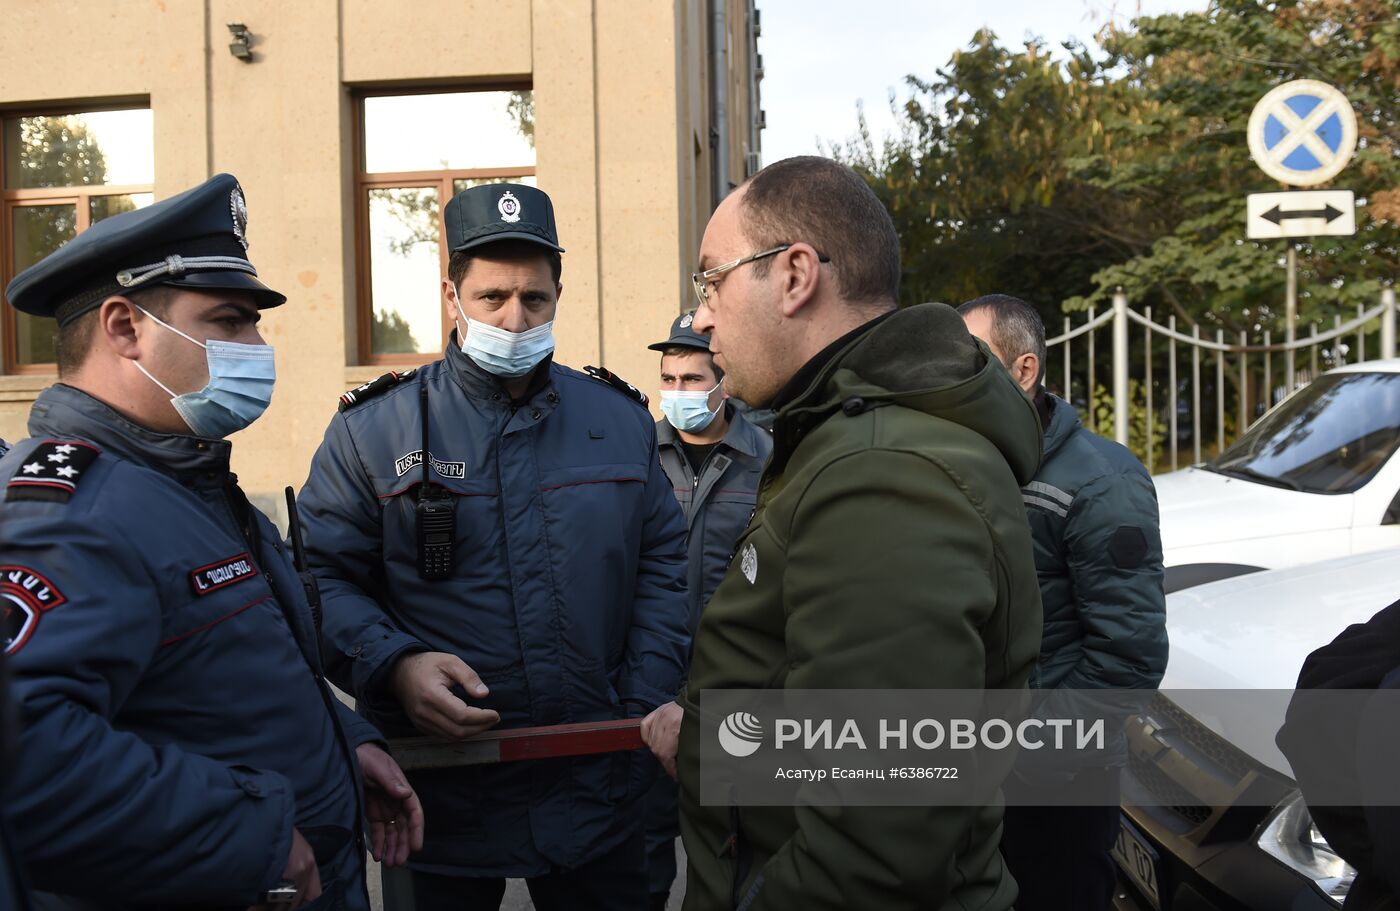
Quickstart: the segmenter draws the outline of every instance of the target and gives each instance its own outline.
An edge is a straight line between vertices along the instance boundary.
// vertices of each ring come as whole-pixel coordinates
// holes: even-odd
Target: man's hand
[[[458,657],[447,653],[430,652],[412,654],[399,660],[393,671],[391,686],[412,722],[423,732],[447,739],[462,739],[484,731],[499,722],[499,715],[493,710],[474,708],[451,693],[451,687],[459,684],[470,697],[483,698],[490,692],[476,673]]]
[[[641,734],[644,742],[652,751],[670,777],[676,779],[676,760],[679,732],[684,710],[675,702],[670,702],[659,707],[644,718],[641,725]]]
[[[387,867],[403,866],[411,853],[421,849],[423,844],[424,818],[420,801],[395,761],[378,745],[367,743],[356,748],[365,786],[365,812],[370,825],[372,857]]]
[[[294,911],[321,896],[322,889],[315,857],[311,848],[300,832],[294,829],[292,842],[287,863],[281,875],[281,879],[294,883],[296,887],[296,898],[289,903],[265,904],[254,906],[248,911]]]

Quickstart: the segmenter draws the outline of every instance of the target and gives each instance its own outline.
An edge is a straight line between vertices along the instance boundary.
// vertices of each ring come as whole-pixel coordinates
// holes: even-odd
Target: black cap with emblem
[[[565,251],[559,246],[552,203],[547,194],[533,187],[519,184],[495,183],[471,187],[454,196],[445,206],[444,219],[449,252],[457,252],[504,240],[514,240],[535,243],[560,253]]]
[[[251,293],[260,309],[278,306],[287,299],[262,283],[247,256],[247,206],[237,179],[221,173],[199,186],[146,207],[104,219],[17,276],[7,285],[6,298],[17,310],[37,316],[56,318],[61,326],[94,309],[108,296],[158,285],[172,285],[201,291],[233,290]]]
[[[663,351],[675,347],[686,347],[700,350],[709,351],[709,337],[696,332],[692,326],[694,315],[694,310],[685,311],[673,321],[668,339],[648,346],[649,350]]]

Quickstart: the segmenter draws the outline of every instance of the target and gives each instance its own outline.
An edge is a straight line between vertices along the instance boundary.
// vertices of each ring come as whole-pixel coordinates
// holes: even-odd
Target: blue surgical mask
[[[173,406],[194,434],[202,437],[222,439],[250,425],[262,415],[270,403],[275,382],[274,350],[269,344],[254,345],[214,340],[201,342],[154,316],[143,308],[138,308],[156,323],[206,350],[209,381],[201,391],[177,395],[138,362],[134,362],[139,370],[169,395]]]
[[[678,430],[688,432],[697,432],[709,426],[723,406],[723,401],[712,411],[708,406],[709,396],[722,385],[722,381],[707,391],[690,391],[662,390],[661,395],[661,410],[671,424]]]
[[[462,350],[483,369],[501,378],[514,378],[526,375],[555,349],[555,341],[552,331],[552,321],[526,331],[517,333],[491,326],[468,318],[467,332],[461,342]]]

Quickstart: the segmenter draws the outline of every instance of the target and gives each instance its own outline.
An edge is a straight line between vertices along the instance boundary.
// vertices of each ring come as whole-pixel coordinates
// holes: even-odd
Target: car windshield
[[[1337,373],[1324,375],[1266,415],[1227,450],[1203,466],[1212,471],[1314,493],[1332,494],[1354,492],[1371,479],[1400,445],[1400,373]]]

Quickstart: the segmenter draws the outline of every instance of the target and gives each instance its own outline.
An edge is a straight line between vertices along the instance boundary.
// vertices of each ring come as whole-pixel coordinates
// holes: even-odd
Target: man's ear
[[[138,323],[142,317],[135,303],[123,296],[115,295],[105,299],[98,307],[98,330],[93,341],[94,345],[103,344],[120,356],[132,360],[140,358]],[[146,323],[141,330],[147,330],[150,324]]]
[[[1012,375],[1018,384],[1028,393],[1032,393],[1039,383],[1041,367],[1039,359],[1035,354],[1029,352],[1022,355],[1015,360]]]
[[[794,317],[817,293],[821,278],[819,257],[815,249],[808,244],[799,241],[778,255],[774,268],[782,269],[784,277],[781,305],[783,316]]]
[[[457,289],[450,279],[442,279],[442,291],[445,309],[447,316],[455,324],[457,321],[460,311],[460,305],[457,296]]]

